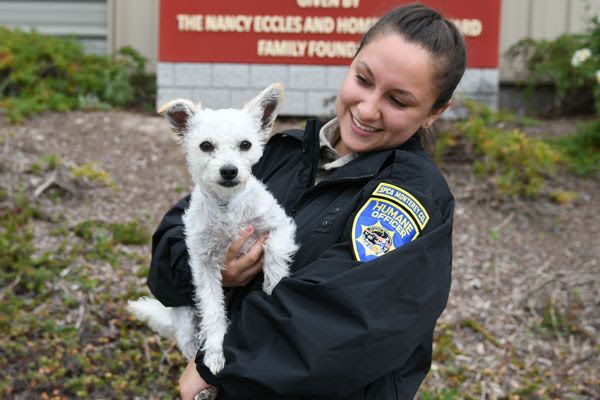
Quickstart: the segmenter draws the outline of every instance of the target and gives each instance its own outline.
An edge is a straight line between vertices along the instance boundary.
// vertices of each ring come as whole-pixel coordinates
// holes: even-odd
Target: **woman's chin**
[[[338,151],[341,156],[352,153],[362,153],[370,151],[373,146],[372,140],[366,140],[362,137],[358,137],[352,133],[348,135],[342,134],[338,148]]]
[[[353,129],[349,129],[341,132],[340,141],[339,146],[343,153],[347,154],[352,153],[362,153],[371,151],[375,147],[377,140],[377,134],[368,135],[368,136],[359,135],[352,130]],[[340,153],[341,156],[345,154]],[[340,152],[339,148],[337,152]]]

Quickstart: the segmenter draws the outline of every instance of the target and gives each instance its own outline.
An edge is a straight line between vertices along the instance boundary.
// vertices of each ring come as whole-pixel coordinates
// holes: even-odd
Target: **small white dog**
[[[184,214],[185,238],[195,291],[195,307],[166,308],[155,299],[145,298],[129,302],[128,310],[139,319],[148,323],[152,328],[165,337],[176,337],[178,346],[188,360],[193,359],[200,347],[204,350],[204,364],[216,375],[224,366],[223,342],[227,324],[221,272],[224,268],[224,257],[227,248],[246,226],[253,225],[255,237],[268,232],[268,237],[264,245],[264,291],[269,295],[282,278],[289,274],[289,265],[297,247],[295,240],[295,224],[264,186],[251,173],[251,168],[261,157],[263,149],[283,100],[283,85],[274,83],[241,109],[204,110],[187,100],[174,100],[164,105],[158,112],[165,116],[187,151],[187,162],[194,185],[189,207]]]

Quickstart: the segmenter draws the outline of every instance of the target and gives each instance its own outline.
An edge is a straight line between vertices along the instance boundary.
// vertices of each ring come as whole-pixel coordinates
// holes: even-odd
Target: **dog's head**
[[[157,111],[164,115],[181,142],[187,150],[187,161],[194,184],[204,187],[222,199],[226,199],[243,190],[251,173],[251,168],[262,156],[264,146],[283,101],[283,86],[279,84],[272,84],[241,109],[222,109],[218,110],[204,109],[188,100],[179,99],[169,102]]]

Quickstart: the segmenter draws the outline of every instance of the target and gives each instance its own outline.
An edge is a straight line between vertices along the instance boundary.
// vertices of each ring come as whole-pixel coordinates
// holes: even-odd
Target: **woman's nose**
[[[361,121],[365,122],[378,120],[380,116],[378,104],[377,96],[372,95],[364,98],[362,100],[358,105],[358,109],[359,115],[357,116]]]

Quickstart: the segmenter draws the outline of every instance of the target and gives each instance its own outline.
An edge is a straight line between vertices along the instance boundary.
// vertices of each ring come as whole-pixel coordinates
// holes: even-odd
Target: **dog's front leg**
[[[217,374],[225,366],[225,360],[223,352],[223,341],[227,326],[223,291],[221,277],[221,272],[219,264],[214,262],[209,262],[200,266],[200,276],[196,286],[196,296],[200,313],[200,339],[203,344],[204,356],[204,364],[210,369],[213,374]]]
[[[271,230],[269,237],[265,243],[264,248],[264,278],[263,289],[267,294],[271,294],[274,288],[282,278],[289,275],[289,268],[292,258],[298,247],[295,242],[295,224],[290,219],[290,222]]]

